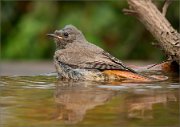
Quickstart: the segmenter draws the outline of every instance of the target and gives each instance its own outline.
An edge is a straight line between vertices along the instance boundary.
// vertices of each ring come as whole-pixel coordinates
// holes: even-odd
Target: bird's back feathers
[[[66,48],[56,51],[55,55],[56,59],[57,60],[66,64],[79,68],[89,69],[108,70],[125,70],[133,72],[135,72],[135,71],[127,67],[118,59],[114,57],[100,48],[88,42],[73,42],[75,43],[68,44]]]

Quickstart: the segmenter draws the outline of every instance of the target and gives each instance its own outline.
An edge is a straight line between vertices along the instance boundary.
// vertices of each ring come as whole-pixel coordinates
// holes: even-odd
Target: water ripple
[[[45,89],[54,89],[55,88],[55,84],[53,83],[49,83],[51,84],[31,84],[24,86],[21,87],[24,88],[32,88]]]

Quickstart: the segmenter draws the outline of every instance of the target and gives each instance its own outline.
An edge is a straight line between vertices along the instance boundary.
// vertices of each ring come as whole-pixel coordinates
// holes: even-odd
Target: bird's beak
[[[56,38],[61,39],[63,38],[54,34],[47,34],[47,36]]]

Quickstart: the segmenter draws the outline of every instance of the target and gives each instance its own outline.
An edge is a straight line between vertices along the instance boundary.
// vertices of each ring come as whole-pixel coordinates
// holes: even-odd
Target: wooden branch
[[[128,15],[135,15],[138,14],[134,11],[130,9],[123,9],[123,12]]]
[[[162,14],[165,16],[168,8],[172,1],[173,0],[165,0],[164,3],[164,4],[162,8]]]
[[[162,14],[152,2],[151,0],[127,0],[130,7],[130,11],[127,11],[130,13],[132,10],[132,12],[136,12],[136,13],[138,16],[135,15],[145,26],[151,33],[154,37],[159,43],[160,47],[164,50],[166,55],[174,61],[176,61],[179,65],[180,57],[180,35],[171,25],[165,17],[164,15],[165,15],[168,5],[169,4],[164,5],[163,14]]]

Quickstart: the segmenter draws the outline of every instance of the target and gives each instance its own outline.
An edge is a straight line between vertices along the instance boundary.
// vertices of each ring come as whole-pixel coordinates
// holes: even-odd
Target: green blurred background
[[[115,56],[121,59],[142,60],[154,60],[159,61],[164,59],[163,53],[159,49],[151,45],[151,42],[156,42],[149,32],[145,29],[144,25],[139,22],[136,18],[132,16],[124,15],[122,11],[123,8],[128,8],[127,1],[125,0],[111,2],[109,1],[102,2],[104,1],[95,2],[89,1],[78,1],[74,2],[66,1],[23,1],[1,1],[1,60],[37,60],[52,59],[53,53],[54,55],[55,45],[52,40],[47,38],[45,34],[54,32],[54,30],[63,28],[66,24],[73,24],[82,31],[85,35],[88,41],[93,43],[101,47]],[[167,18],[175,29],[179,30],[179,1],[177,0],[172,3],[168,10]],[[164,1],[159,1],[156,3],[160,9]]]

